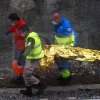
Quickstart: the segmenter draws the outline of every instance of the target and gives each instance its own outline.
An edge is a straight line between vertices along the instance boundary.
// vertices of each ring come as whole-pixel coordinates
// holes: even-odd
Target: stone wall
[[[99,20],[100,10],[99,12],[100,6],[100,1],[98,0],[62,0],[21,0],[13,1],[15,0],[10,0],[7,5],[7,3],[6,2],[6,6],[3,8],[9,10],[7,11],[9,12],[4,14],[3,18],[7,16],[6,15],[10,13],[10,12],[14,12],[18,13],[21,17],[23,17],[32,30],[39,32],[39,36],[40,35],[47,37],[49,40],[49,36],[52,34],[53,30],[53,26],[51,22],[51,17],[54,12],[59,12],[61,15],[62,16],[67,18],[73,26],[75,30],[79,35],[79,38],[77,44],[79,46],[88,48],[99,49],[99,44],[98,44],[100,40],[99,37],[100,37],[99,35],[100,27],[99,29],[100,23],[100,18]],[[4,0],[3,3],[5,4]],[[8,6],[8,9],[7,8]]]
[[[11,72],[13,72],[11,68],[11,63],[13,56],[13,34],[9,34],[7,37],[5,34],[6,29],[10,26],[8,19],[8,15],[13,12],[17,13],[18,15],[24,19],[30,28],[32,30],[38,32],[38,33],[41,37],[43,44],[50,43],[49,38],[53,31],[53,26],[51,22],[51,17],[54,12],[59,12],[61,15],[62,16],[67,18],[73,26],[75,30],[79,35],[79,40],[78,38],[77,46],[88,48],[97,49],[99,50],[100,46],[99,44],[100,40],[100,33],[99,35],[100,29],[100,6],[100,0],[15,0],[1,0],[0,5],[0,46],[0,73],[2,74],[1,77],[5,76],[4,75],[2,70],[3,70],[8,73],[8,74],[5,74],[9,76],[13,74],[9,74]],[[45,43],[44,38],[46,41],[46,43]],[[7,71],[4,70],[9,70]]]

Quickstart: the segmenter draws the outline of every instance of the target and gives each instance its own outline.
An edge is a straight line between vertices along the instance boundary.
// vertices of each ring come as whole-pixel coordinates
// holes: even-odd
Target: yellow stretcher
[[[45,56],[41,59],[40,64],[38,68],[38,71],[42,72],[46,70],[46,69],[51,67],[54,63],[54,58],[55,54],[60,54],[58,55],[65,58],[74,59],[72,60],[86,61],[90,62],[91,61],[100,60],[100,51],[97,50],[87,49],[79,47],[70,47],[63,45],[45,45],[43,49],[44,55]]]

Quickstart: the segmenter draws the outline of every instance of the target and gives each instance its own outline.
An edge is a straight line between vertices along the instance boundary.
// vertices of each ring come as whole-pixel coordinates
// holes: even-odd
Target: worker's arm
[[[66,26],[65,28],[64,26],[63,33],[66,35],[71,35],[74,30],[72,27],[70,27]]]
[[[63,33],[66,35],[71,35],[74,30],[73,27],[70,22],[66,19],[63,25],[62,24],[63,28]]]
[[[14,26],[10,26],[12,27],[8,28],[7,32],[8,30],[8,33],[10,33],[14,32]]]
[[[33,38],[29,38],[27,41],[27,47],[25,49],[24,54],[23,52],[22,56],[26,56],[30,53],[34,46],[35,40]]]
[[[14,26],[11,27],[7,30],[6,30],[5,34],[8,35],[10,33],[14,32]]]

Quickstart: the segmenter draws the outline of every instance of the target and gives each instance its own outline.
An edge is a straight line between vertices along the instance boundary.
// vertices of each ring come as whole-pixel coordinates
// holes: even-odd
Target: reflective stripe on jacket
[[[65,44],[69,46],[74,46],[75,36],[74,37],[74,32],[72,32],[71,35],[63,37],[58,37],[55,33],[55,43],[60,44]]]
[[[33,32],[32,32],[30,33],[29,34],[25,39],[26,41],[25,43],[25,47],[27,47],[27,42],[28,38],[30,38],[30,37],[34,39],[35,41],[35,42],[34,46],[29,55],[28,54],[26,58],[29,59],[38,59],[43,57],[44,56],[43,53],[41,43],[41,41],[37,33]]]
[[[70,71],[67,69],[63,69],[65,70],[60,71],[61,76],[64,78],[66,78],[70,76]]]

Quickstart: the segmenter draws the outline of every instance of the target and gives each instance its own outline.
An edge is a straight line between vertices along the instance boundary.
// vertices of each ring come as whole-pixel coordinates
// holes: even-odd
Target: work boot
[[[59,81],[63,80],[63,78],[60,74],[57,78],[58,82]]]
[[[26,90],[20,90],[21,95],[22,94],[30,97],[33,96],[32,91],[32,86],[28,86],[30,87],[26,86]]]
[[[16,76],[18,77],[14,78],[11,79],[11,83],[22,84],[24,84],[24,80],[22,76]]]
[[[37,95],[41,95],[40,94],[44,93],[44,91],[47,87],[47,85],[43,82],[40,81],[38,84],[39,88],[39,92],[38,90]]]
[[[66,85],[70,85],[70,81],[72,78],[71,74],[69,77],[65,78],[64,78],[60,81],[60,85],[65,86]]]

